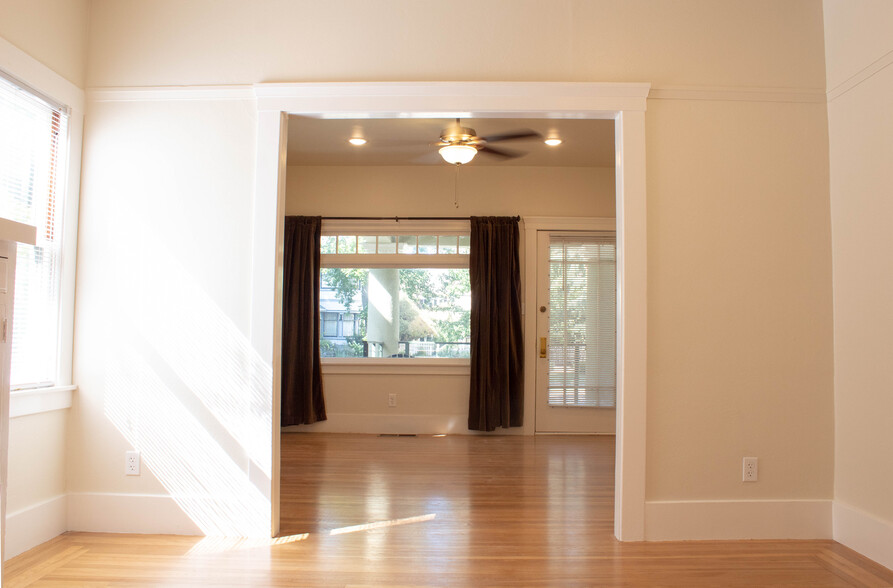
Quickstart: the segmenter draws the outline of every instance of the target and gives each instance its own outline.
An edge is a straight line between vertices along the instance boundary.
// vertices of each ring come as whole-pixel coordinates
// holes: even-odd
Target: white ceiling
[[[455,123],[454,119],[323,119],[298,116],[289,116],[288,165],[326,166],[345,165],[393,166],[404,165],[448,165],[441,159],[434,144],[444,128]],[[470,118],[461,120],[462,126],[474,128],[478,136],[487,136],[520,129],[533,129],[545,137],[558,136],[564,141],[558,147],[549,147],[540,139],[523,139],[492,143],[494,148],[526,152],[521,158],[509,159],[479,153],[469,165],[593,167],[614,167],[614,120],[549,119]],[[368,143],[359,147],[351,146],[346,140],[358,134],[367,139]]]

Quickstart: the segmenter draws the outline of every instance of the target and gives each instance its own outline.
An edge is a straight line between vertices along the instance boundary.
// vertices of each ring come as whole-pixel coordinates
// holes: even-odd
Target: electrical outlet
[[[136,476],[140,475],[140,452],[136,451],[126,451],[125,474],[129,476]]]
[[[747,482],[756,482],[758,479],[758,457],[743,457],[743,468],[742,481]]]
[[[389,393],[388,398],[388,407],[396,407],[397,405],[397,394],[395,393]]]

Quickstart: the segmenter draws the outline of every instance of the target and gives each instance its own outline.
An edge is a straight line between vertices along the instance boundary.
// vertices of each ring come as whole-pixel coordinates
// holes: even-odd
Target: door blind
[[[614,235],[594,236],[554,236],[550,239],[549,262],[550,285],[548,402],[550,406],[577,407],[614,407],[616,394],[616,249]]]
[[[13,80],[0,75],[0,216],[37,227],[36,246],[19,244],[17,248],[11,367],[11,387],[18,388],[52,385],[56,377],[58,337],[62,203],[67,165],[68,123],[68,110]]]

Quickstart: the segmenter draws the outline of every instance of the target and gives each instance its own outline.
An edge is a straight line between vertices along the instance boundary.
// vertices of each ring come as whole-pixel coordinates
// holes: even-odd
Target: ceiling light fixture
[[[555,146],[559,145],[563,142],[560,138],[554,137],[550,137],[545,140],[544,143],[549,146]]]
[[[473,145],[457,144],[445,145],[439,149],[439,153],[447,163],[459,165],[469,163],[477,153],[477,149]]]
[[[367,140],[361,137],[352,137],[347,141],[351,144],[355,146],[361,146],[367,143]]]

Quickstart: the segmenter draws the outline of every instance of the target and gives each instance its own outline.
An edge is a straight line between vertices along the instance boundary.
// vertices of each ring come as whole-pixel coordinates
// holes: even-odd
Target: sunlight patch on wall
[[[163,382],[146,361],[132,349],[124,347],[110,350],[108,361],[109,371],[105,393],[105,414],[133,447],[141,452],[145,475],[150,472],[161,482],[181,509],[206,535],[261,537],[269,534],[271,509],[269,500],[252,484],[243,468],[238,466],[206,429]]]

